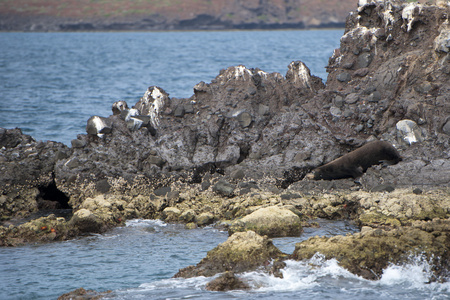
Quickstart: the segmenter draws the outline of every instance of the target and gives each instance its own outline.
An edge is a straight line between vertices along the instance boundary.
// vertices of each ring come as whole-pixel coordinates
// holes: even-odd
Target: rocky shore
[[[239,273],[261,267],[278,277],[286,259],[303,260],[320,253],[326,258],[334,258],[348,270],[365,278],[375,280],[390,263],[403,263],[415,256],[423,257],[433,265],[434,281],[448,281],[450,266],[450,43],[449,6],[385,1],[360,1],[359,7],[349,15],[341,45],[329,60],[327,85],[311,74],[301,61],[291,62],[286,75],[238,66],[226,68],[210,83],[201,82],[194,87],[194,94],[188,99],[171,98],[161,87],[151,86],[138,102],[132,106],[120,100],[112,104],[112,116],[94,116],[87,121],[86,132],[73,140],[70,148],[55,142],[37,142],[17,129],[0,129],[0,210],[3,224],[0,228],[0,246],[8,246],[68,239],[84,234],[104,232],[133,218],[145,218],[184,223],[189,228],[214,224],[229,231],[229,239],[212,250],[196,265],[180,270],[175,277],[223,274],[207,287],[212,290],[247,287],[239,278]],[[312,170],[372,140],[386,140],[396,147],[402,158],[396,165],[374,165],[360,177],[335,180],[309,180],[304,176]],[[303,226],[313,226],[308,221],[316,217],[351,220],[361,227],[361,233],[330,238],[316,237],[297,244],[294,253],[283,253],[270,242],[271,237],[301,235]],[[53,214],[29,220],[25,218],[50,210],[55,212],[72,209],[74,214],[64,217]]]
[[[0,3],[0,31],[117,31],[130,30],[134,31],[163,30],[196,30],[251,29],[291,29],[343,27],[348,13],[354,6],[354,0],[328,0],[326,6],[314,0],[292,0],[288,1],[270,0],[223,1],[219,0],[191,0],[177,1],[173,0],[157,1],[137,1],[117,0],[113,1],[67,0],[62,4],[56,0],[44,0],[39,2],[28,0],[7,0]]]

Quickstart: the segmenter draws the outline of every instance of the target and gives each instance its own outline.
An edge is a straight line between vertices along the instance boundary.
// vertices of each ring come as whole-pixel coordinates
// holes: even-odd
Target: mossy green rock
[[[203,259],[195,266],[190,266],[179,271],[174,277],[179,277],[188,278],[198,276],[212,276],[216,274],[228,271],[239,272],[251,271],[259,267],[272,260],[287,257],[279,249],[275,247],[270,239],[261,236],[252,231],[238,232],[229,237],[224,243],[220,244],[215,248],[208,252],[207,256]]]
[[[297,244],[292,257],[297,260],[308,259],[317,253],[321,253],[327,259],[337,258],[341,266],[353,273],[372,280],[379,279],[384,269],[390,264],[400,264],[408,261],[411,257],[418,256],[426,258],[432,266],[436,278],[443,278],[449,275],[450,263],[450,220],[436,219],[432,221],[415,221],[411,227],[403,226],[397,229],[387,230],[364,227],[364,231],[353,235],[330,237],[315,237]]]
[[[241,219],[234,221],[229,230],[230,235],[236,232],[251,230],[261,235],[266,235],[269,237],[275,237],[298,236],[303,232],[300,217],[288,209],[277,206],[269,206],[271,207],[261,208],[246,216]]]

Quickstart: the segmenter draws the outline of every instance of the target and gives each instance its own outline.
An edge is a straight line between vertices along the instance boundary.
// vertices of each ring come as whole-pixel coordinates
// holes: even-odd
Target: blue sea
[[[209,82],[217,76],[221,69],[241,64],[249,68],[259,68],[267,72],[278,72],[284,75],[290,62],[301,59],[310,69],[312,73],[326,81],[325,67],[334,49],[338,47],[344,30],[288,31],[244,31],[77,33],[0,33],[0,127],[9,128],[19,127],[37,140],[52,140],[67,144],[79,134],[84,134],[87,120],[91,115],[110,116],[113,102],[124,99],[130,105],[135,104],[150,85],[156,85],[164,89],[171,97],[186,98],[193,94],[193,86],[202,81]],[[80,287],[101,291],[112,290],[106,299],[365,299],[450,299],[450,283],[429,283],[431,266],[418,256],[408,265],[388,267],[379,281],[368,281],[352,274],[341,268],[335,260],[326,260],[319,255],[302,262],[288,261],[283,280],[257,271],[238,275],[252,287],[249,291],[207,292],[204,287],[211,278],[171,279],[180,268],[198,263],[209,251],[227,239],[227,233],[211,227],[188,230],[181,225],[169,224],[156,220],[129,220],[126,225],[101,235],[84,236],[70,241],[31,245],[14,248],[0,248],[0,299],[55,299],[60,295]],[[358,228],[347,222],[318,220],[320,228],[306,228],[302,237],[274,239],[274,244],[287,253],[292,253],[296,243],[315,235],[328,236],[356,232]]]

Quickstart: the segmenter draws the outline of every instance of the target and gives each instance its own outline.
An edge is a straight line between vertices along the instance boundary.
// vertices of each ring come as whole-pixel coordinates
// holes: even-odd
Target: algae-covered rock
[[[67,239],[76,236],[78,233],[77,229],[72,226],[62,217],[56,217],[53,213],[51,215],[32,220],[17,226],[10,225],[9,227],[0,226],[0,246],[16,246],[34,242],[47,242]]]
[[[31,213],[38,211],[38,204],[36,200],[39,192],[38,188],[29,188],[4,194],[0,195],[0,220],[4,219],[8,219],[13,216],[21,216],[23,217],[28,215]]]
[[[261,235],[266,235],[270,237],[299,236],[302,231],[302,229],[300,217],[288,209],[282,208],[278,206],[269,206],[271,207],[261,208],[246,216],[239,220],[235,220],[229,230],[229,234],[231,235],[235,232],[251,230]]]
[[[212,276],[218,273],[229,271],[238,272],[250,271],[262,266],[272,260],[287,257],[280,250],[273,245],[271,240],[266,237],[261,236],[252,231],[235,233],[224,242],[212,250],[208,252],[207,256],[200,261],[196,266],[190,266],[181,270],[173,277],[179,277],[188,278],[198,276]]]
[[[401,227],[397,229],[389,230],[364,228],[363,232],[348,236],[322,237],[315,237],[297,244],[292,257],[297,260],[308,259],[317,253],[323,254],[326,259],[336,258],[341,266],[353,273],[372,280],[379,279],[384,269],[390,264],[399,264],[407,262],[411,257],[420,256],[428,260],[433,267],[433,271],[436,279],[448,278],[450,267],[450,220],[441,220],[437,219],[429,222],[417,221],[410,227]]]

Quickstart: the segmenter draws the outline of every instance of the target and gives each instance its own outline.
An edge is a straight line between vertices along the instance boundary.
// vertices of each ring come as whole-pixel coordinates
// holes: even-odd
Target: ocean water
[[[247,67],[285,74],[289,63],[296,60],[305,62],[313,74],[326,80],[325,66],[334,49],[338,48],[343,29],[312,31],[153,32],[89,33],[0,33],[0,127],[9,128],[19,127],[37,140],[53,140],[67,144],[79,134],[84,134],[87,119],[92,115],[109,116],[113,101],[124,100],[133,106],[149,86],[156,85],[167,91],[171,97],[191,97],[193,86],[201,81],[209,82],[216,77],[221,69],[241,64]],[[450,299],[450,283],[429,283],[431,266],[420,257],[412,258],[410,264],[399,266],[393,265],[386,269],[379,281],[367,281],[342,269],[335,260],[325,260],[320,255],[303,262],[288,261],[283,280],[257,271],[238,275],[252,287],[249,291],[208,292],[204,288],[211,278],[171,279],[180,268],[198,263],[209,251],[227,239],[227,234],[212,227],[187,230],[181,225],[169,224],[153,220],[130,220],[125,226],[100,235],[85,236],[70,241],[31,245],[14,248],[0,248],[0,299],[55,299],[60,295],[80,287],[101,291],[112,290],[107,299],[359,299]],[[301,237],[274,239],[274,244],[286,253],[292,253],[296,243],[313,236],[344,234],[358,231],[353,225],[343,221],[335,222],[319,220],[320,228],[306,228]]]
[[[213,292],[205,290],[206,285],[212,278],[198,277],[187,279],[171,278],[181,268],[196,264],[212,249],[227,239],[227,233],[210,227],[187,230],[183,225],[169,224],[156,220],[129,220],[125,227],[117,228],[103,235],[92,235],[69,241],[12,248],[0,248],[0,299],[55,299],[62,294],[80,287],[101,291],[112,290],[106,299],[281,299],[377,299],[448,299],[450,295],[450,283],[427,283],[431,277],[428,263],[417,257],[411,264],[403,266],[392,266],[385,270],[383,277],[377,281],[368,281],[352,274],[340,267],[335,260],[326,260],[318,254],[307,262],[287,261],[287,265],[283,272],[283,280],[257,271],[238,275],[250,285],[251,289],[247,291]],[[305,228],[305,232],[299,238],[279,238],[273,239],[275,245],[285,253],[292,253],[295,243],[316,235],[330,236],[355,232],[357,228],[348,222],[319,220],[320,228]]]
[[[217,76],[221,69],[242,64],[249,68],[259,68],[267,72],[278,72],[285,76],[289,62],[300,60],[307,64],[313,74],[326,80],[325,66],[334,49],[338,47],[343,30],[322,30],[318,31],[271,31],[161,32],[68,33],[0,33],[0,127],[8,128],[21,127],[24,133],[32,135],[36,140],[52,140],[67,144],[79,134],[85,134],[86,121],[93,115],[111,116],[111,106],[115,101],[124,100],[131,106],[137,102],[149,86],[155,85],[161,87],[173,97],[186,98],[193,94],[193,87],[201,81],[209,82]]]

